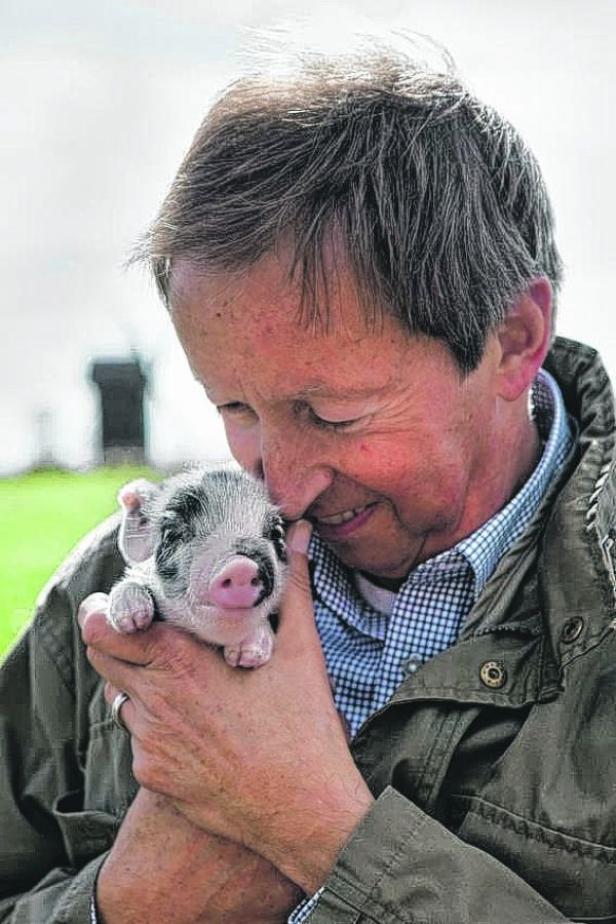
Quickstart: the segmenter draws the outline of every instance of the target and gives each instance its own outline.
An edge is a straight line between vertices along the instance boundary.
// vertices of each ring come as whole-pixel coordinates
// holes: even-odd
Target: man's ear
[[[159,488],[154,484],[144,479],[138,479],[123,486],[118,493],[118,500],[123,512],[118,541],[119,548],[125,560],[129,564],[139,563],[148,559],[154,552],[154,530],[152,521],[144,510],[149,500],[158,492]]]
[[[506,317],[497,332],[501,353],[499,368],[499,393],[505,400],[513,401],[520,397],[532,383],[550,348],[552,333],[552,290],[549,280],[541,276],[531,284],[528,289],[515,300],[509,309]]]

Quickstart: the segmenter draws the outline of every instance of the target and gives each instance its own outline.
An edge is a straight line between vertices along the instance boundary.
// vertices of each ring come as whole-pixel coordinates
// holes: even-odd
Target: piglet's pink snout
[[[239,608],[252,607],[262,594],[263,588],[257,564],[246,556],[238,555],[231,559],[216,576],[210,586],[208,595],[211,602],[222,608]]]

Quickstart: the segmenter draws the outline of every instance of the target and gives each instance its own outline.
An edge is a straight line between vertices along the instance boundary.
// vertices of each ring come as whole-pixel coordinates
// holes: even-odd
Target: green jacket
[[[569,413],[577,422],[578,440],[565,474],[547,497],[533,523],[499,565],[471,613],[460,641],[407,678],[387,705],[363,726],[352,745],[355,757],[377,800],[337,860],[310,924],[554,924],[566,920],[616,922],[616,665],[614,540],[616,536],[616,484],[614,476],[614,411],[608,378],[594,350],[559,339],[546,364],[561,386]],[[108,589],[121,571],[113,521],[102,526],[83,543],[42,594],[33,625],[6,660],[0,673],[2,774],[0,780],[0,921],[88,923],[88,905],[96,874],[137,787],[131,773],[129,739],[111,724],[101,685],[86,661],[74,618],[78,604],[91,591]]]

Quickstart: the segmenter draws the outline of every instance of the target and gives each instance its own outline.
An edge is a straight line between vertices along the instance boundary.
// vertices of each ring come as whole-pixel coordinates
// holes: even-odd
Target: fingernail
[[[93,593],[86,598],[81,604],[78,610],[77,617],[78,623],[81,629],[87,617],[93,612],[99,612],[106,613],[108,602],[108,598],[107,594],[101,593]]]
[[[292,525],[287,537],[287,543],[292,551],[305,555],[307,552],[312,532],[312,525],[306,520],[300,520]]]

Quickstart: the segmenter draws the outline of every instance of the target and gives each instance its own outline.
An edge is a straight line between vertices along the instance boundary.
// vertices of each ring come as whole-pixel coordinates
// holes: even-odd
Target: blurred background
[[[32,595],[79,534],[115,507],[114,491],[135,469],[92,470],[104,462],[147,464],[163,472],[188,460],[228,456],[222,428],[189,373],[163,309],[143,271],[122,269],[132,245],[150,222],[209,103],[237,71],[239,46],[247,43],[246,28],[268,26],[296,15],[306,17],[326,36],[346,24],[376,24],[428,33],[446,45],[475,93],[501,110],[519,129],[541,162],[553,202],[566,275],[560,306],[560,332],[599,347],[612,374],[616,371],[616,325],[610,323],[611,295],[608,275],[614,246],[613,215],[615,211],[613,98],[616,57],[613,53],[616,6],[612,0],[384,0],[302,3],[291,0],[230,0],[225,4],[196,0],[4,0],[0,8],[0,79],[4,89],[0,117],[0,231],[2,239],[3,335],[0,340],[0,586],[13,594],[7,603],[0,595],[0,650],[3,624],[13,636],[30,612]],[[103,447],[104,417],[116,418],[118,381],[132,390],[130,400],[143,409],[136,430],[115,435],[118,451]],[[52,546],[29,579],[24,578],[40,545]],[[68,529],[69,510],[79,514]]]

